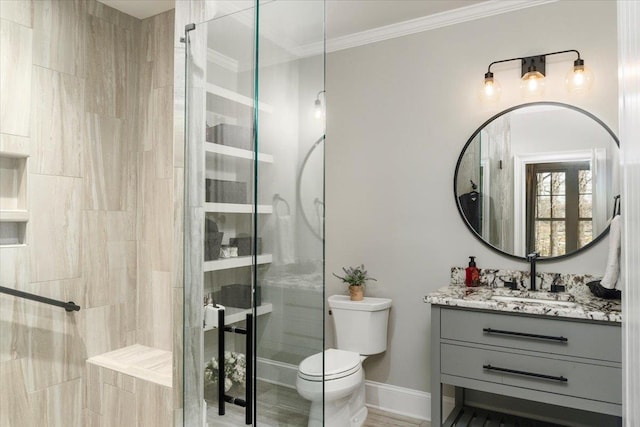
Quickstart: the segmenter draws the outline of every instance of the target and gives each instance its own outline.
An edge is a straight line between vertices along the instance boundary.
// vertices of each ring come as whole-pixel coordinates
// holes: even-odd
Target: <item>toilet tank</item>
[[[386,351],[387,345],[388,315],[392,299],[366,297],[361,301],[351,301],[349,296],[343,295],[333,295],[328,298],[329,306],[333,315],[337,344],[337,349],[356,352],[362,355],[372,355]]]

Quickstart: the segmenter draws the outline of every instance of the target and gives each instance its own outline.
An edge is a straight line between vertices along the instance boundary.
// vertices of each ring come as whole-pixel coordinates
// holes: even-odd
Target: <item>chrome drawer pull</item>
[[[556,341],[565,343],[569,342],[567,338],[562,336],[555,336],[543,335],[527,333],[511,331],[499,330],[488,328],[483,328],[483,332],[491,334],[498,334],[516,336],[522,337],[539,339]]]
[[[551,380],[563,382],[567,382],[569,380],[562,376],[554,376],[543,374],[533,373],[524,371],[508,369],[506,368],[494,367],[490,365],[483,365],[483,369],[508,373],[517,375],[521,375],[533,377],[538,378]]]

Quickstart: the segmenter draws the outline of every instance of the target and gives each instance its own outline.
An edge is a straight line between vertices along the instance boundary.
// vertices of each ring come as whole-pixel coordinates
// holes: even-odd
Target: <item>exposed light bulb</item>
[[[483,101],[490,103],[496,102],[499,100],[501,93],[501,87],[498,81],[493,78],[493,73],[489,72],[485,74],[485,75],[480,92],[480,96]]]
[[[537,97],[543,94],[544,90],[544,75],[537,71],[533,70],[528,72],[523,76],[520,84],[522,95],[525,97]]]
[[[593,74],[589,69],[584,66],[584,61],[581,59],[574,61],[574,65],[567,74],[565,82],[569,92],[575,94],[582,94],[586,93],[590,90],[593,83]]]
[[[322,116],[322,106],[321,102],[318,97],[315,101],[314,106],[315,104],[315,114],[314,112],[315,118],[320,119]]]

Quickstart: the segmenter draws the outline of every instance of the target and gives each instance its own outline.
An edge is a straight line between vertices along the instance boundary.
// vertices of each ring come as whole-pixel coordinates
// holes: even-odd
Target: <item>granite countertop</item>
[[[471,308],[514,313],[518,313],[611,322],[621,322],[622,317],[620,300],[606,300],[594,296],[586,285],[570,286],[567,292],[553,293],[544,291],[512,290],[507,288],[486,286],[472,287],[467,287],[463,284],[452,284],[441,288],[424,297],[424,302],[439,305]],[[538,301],[508,301],[491,299],[496,296],[501,297],[533,298]],[[540,300],[562,301],[576,304],[564,305],[557,305],[553,303],[540,302]]]

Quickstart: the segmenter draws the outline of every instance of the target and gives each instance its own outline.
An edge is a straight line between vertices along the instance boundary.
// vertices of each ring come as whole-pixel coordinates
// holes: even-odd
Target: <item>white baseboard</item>
[[[383,411],[423,420],[431,420],[431,397],[430,393],[372,381],[365,381],[366,405]],[[443,410],[444,414],[448,415],[454,407],[454,398],[445,396],[443,399]]]
[[[430,393],[372,381],[365,381],[366,404],[370,407],[416,419],[431,420],[431,397]],[[271,383],[291,388],[295,388],[298,366],[262,358],[257,358],[257,375],[260,380]],[[445,396],[443,400],[443,411],[446,417],[454,407],[454,398]]]
[[[256,373],[258,378],[263,381],[291,388],[295,388],[298,366],[258,357],[257,360]]]

